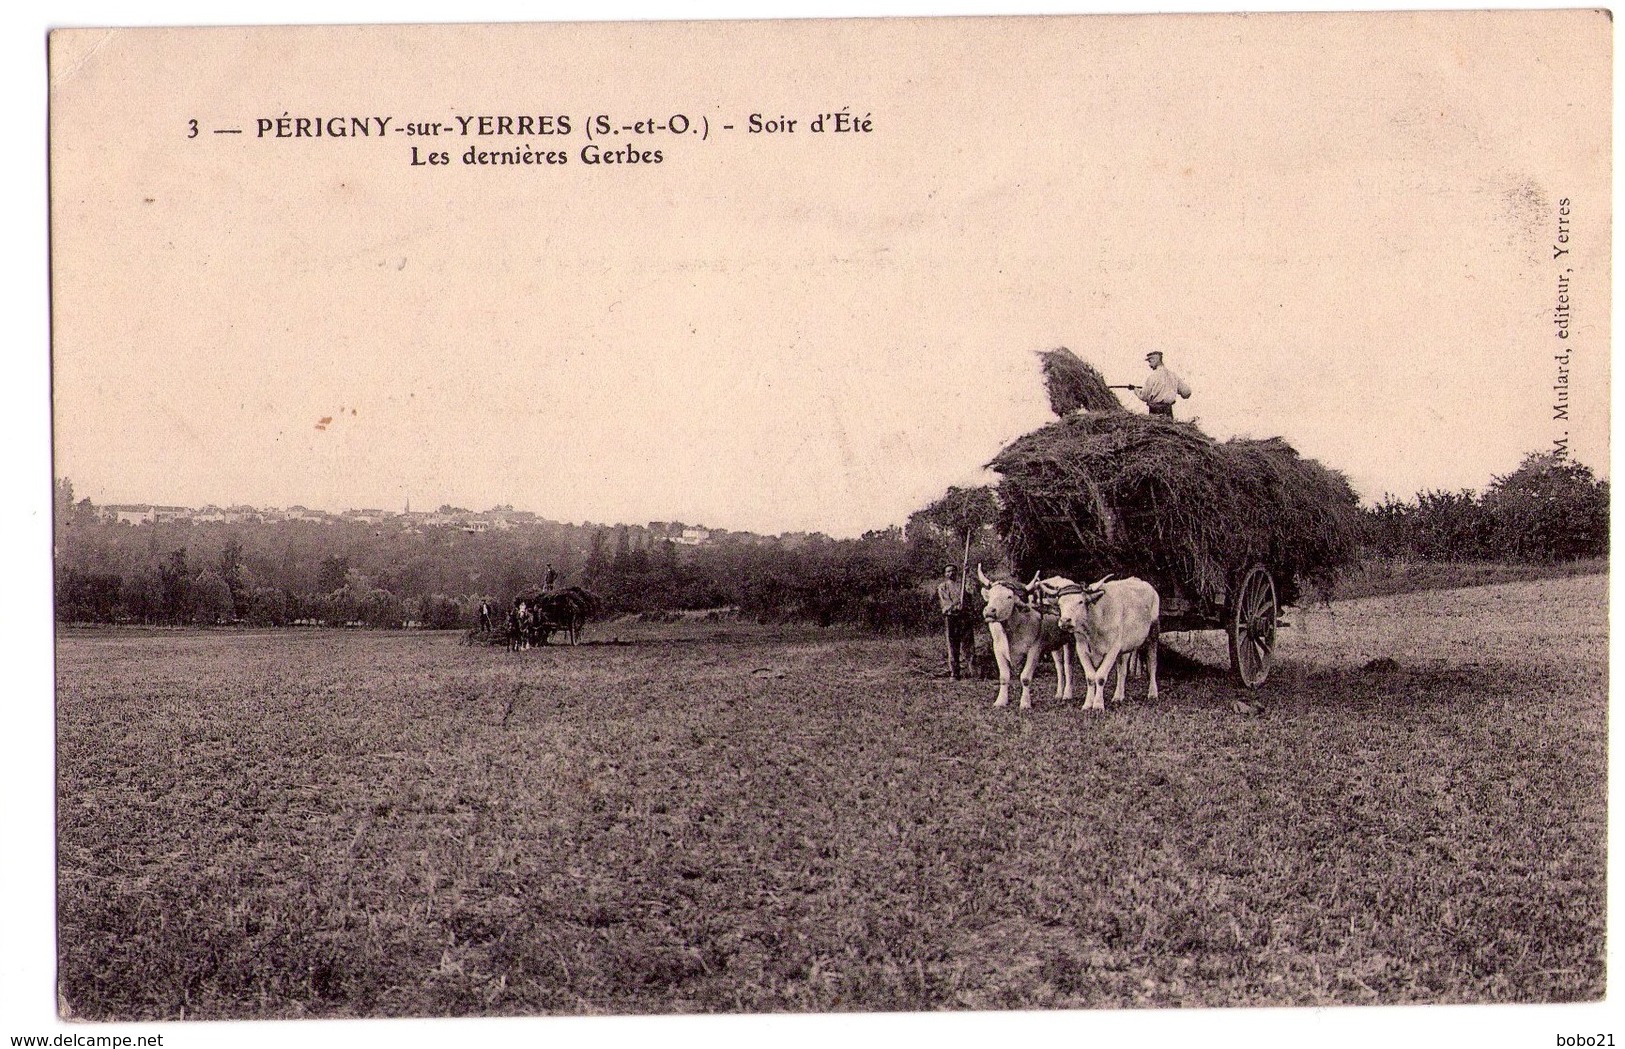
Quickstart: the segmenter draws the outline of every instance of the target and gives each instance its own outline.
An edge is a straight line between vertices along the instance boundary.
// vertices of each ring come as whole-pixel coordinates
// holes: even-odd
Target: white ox
[[[1068,648],[1072,636],[1061,628],[1058,617],[1043,614],[1027,602],[1029,588],[1016,583],[990,580],[978,565],[977,575],[984,603],[983,617],[989,629],[1000,676],[1000,686],[994,707],[1008,706],[1012,663],[1016,659],[1022,659],[1020,709],[1031,709],[1030,687],[1040,655],[1051,655],[1057,674],[1056,698],[1070,700],[1074,697]]]
[[[1087,680],[1084,709],[1105,709],[1105,685],[1114,663],[1119,667],[1113,701],[1123,703],[1131,656],[1141,654],[1149,677],[1147,698],[1153,700],[1159,696],[1156,673],[1160,609],[1160,599],[1154,587],[1138,578],[1113,580],[1110,576],[1085,587],[1058,576],[1038,581],[1030,588],[1057,602],[1060,626],[1076,639],[1076,651]]]

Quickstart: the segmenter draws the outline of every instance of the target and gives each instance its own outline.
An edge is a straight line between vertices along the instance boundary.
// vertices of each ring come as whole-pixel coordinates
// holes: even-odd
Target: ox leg
[[[1092,683],[1098,698],[1098,705],[1096,709],[1105,709],[1106,705],[1105,696],[1106,686],[1114,667],[1118,664],[1121,653],[1120,646],[1114,643],[1102,659],[1098,669],[1093,674],[1094,679]],[[1121,672],[1119,672],[1115,700],[1121,703],[1123,681]]]
[[[1103,687],[1097,679],[1097,672],[1094,664],[1090,661],[1086,643],[1080,639],[1075,642],[1076,655],[1085,677],[1086,696],[1084,706],[1085,710],[1104,710]]]
[[[1057,676],[1057,699],[1070,701],[1074,698],[1071,665],[1070,646],[1064,645],[1052,652],[1052,659],[1056,668]]]
[[[1024,710],[1032,708],[1031,695],[1031,682],[1034,676],[1039,659],[1039,647],[1036,645],[1028,650],[1021,675],[1021,691],[1020,708]]]
[[[1147,696],[1148,700],[1156,700],[1158,696],[1157,665],[1159,641],[1159,629],[1154,625],[1145,646],[1146,653],[1145,660],[1149,679]]]
[[[1011,665],[1008,639],[1001,629],[992,631],[994,653],[998,668],[1000,683],[994,707],[1006,707],[1009,702],[1009,688],[1011,672]]]
[[[1127,652],[1120,655],[1117,660],[1118,670],[1114,695],[1114,702],[1121,704],[1125,699],[1126,680],[1130,671],[1130,666],[1136,655],[1132,652]]]

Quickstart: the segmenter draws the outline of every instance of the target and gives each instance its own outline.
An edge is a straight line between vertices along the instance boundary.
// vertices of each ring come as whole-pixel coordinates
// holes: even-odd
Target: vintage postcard
[[[1470,1005],[1466,1020],[1543,1045],[1613,1045],[1590,1014],[1487,1009],[1605,999],[1612,18],[1603,10],[62,29],[49,36],[57,1022],[340,1019],[747,1014],[1081,1014],[1097,1033],[1162,1015],[1244,1029],[1256,1007]],[[1427,1011],[1350,1010],[1350,1029],[1403,1041]]]

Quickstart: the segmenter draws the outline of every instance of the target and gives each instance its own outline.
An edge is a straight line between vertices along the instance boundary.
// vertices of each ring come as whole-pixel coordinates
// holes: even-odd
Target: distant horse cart
[[[509,641],[511,650],[546,645],[554,633],[563,633],[571,646],[579,645],[583,627],[597,612],[599,605],[597,597],[582,587],[572,586],[553,591],[537,590],[523,592],[515,597],[509,619]]]

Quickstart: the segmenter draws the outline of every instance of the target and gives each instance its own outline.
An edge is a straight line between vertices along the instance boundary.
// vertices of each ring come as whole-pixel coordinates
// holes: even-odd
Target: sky
[[[1064,344],[1120,384],[1139,381],[1154,347],[1196,391],[1178,410],[1216,437],[1277,435],[1350,476],[1363,499],[1484,485],[1567,430],[1575,457],[1607,473],[1608,31],[1600,16],[1510,16],[1042,20],[445,28],[430,47],[407,31],[139,33],[59,38],[52,99],[55,470],[93,501],[390,508],[511,504],[557,520],[676,521],[764,532],[816,530],[840,536],[898,523],[952,485],[988,482],[984,464],[1008,441],[1050,419],[1035,353]],[[257,136],[262,117],[385,115],[395,124],[504,114],[565,115],[571,135],[314,140]],[[590,116],[662,121],[680,112],[709,135],[627,134],[662,162],[618,167],[580,163]],[[1554,338],[1559,201],[1570,200],[1571,340]],[[568,152],[565,166],[469,167],[461,153],[522,146]],[[811,133],[810,118],[846,107],[873,120],[871,132]],[[1554,352],[1570,347],[1570,420],[1553,423]],[[750,134],[750,115],[796,118],[795,132]],[[418,141],[448,152],[446,166],[410,164]]]

